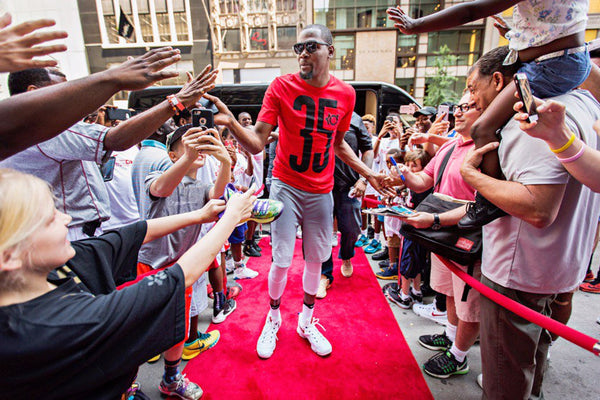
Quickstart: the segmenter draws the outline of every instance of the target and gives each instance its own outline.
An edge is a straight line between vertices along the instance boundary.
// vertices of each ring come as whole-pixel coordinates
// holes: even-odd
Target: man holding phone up
[[[350,86],[329,74],[329,64],[334,54],[330,30],[321,25],[309,25],[299,34],[299,41],[293,47],[298,59],[300,73],[286,75],[275,79],[268,88],[258,120],[253,129],[243,128],[223,103],[216,97],[204,96],[215,103],[221,112],[214,117],[221,119],[217,123],[227,126],[243,147],[253,153],[262,152],[272,131],[279,125],[279,137],[271,187],[271,198],[282,201],[285,205],[281,216],[271,224],[273,252],[273,261],[269,275],[270,310],[257,344],[257,352],[260,358],[269,358],[275,350],[277,333],[282,322],[279,307],[287,279],[287,272],[292,260],[297,225],[302,225],[305,262],[303,279],[304,301],[297,328],[298,334],[310,342],[312,350],[323,357],[331,353],[333,347],[317,328],[317,320],[312,318],[314,305],[321,274],[321,263],[327,260],[331,254],[332,210],[333,204],[331,192],[333,186],[334,154],[368,180],[374,187],[380,189],[385,176],[376,174],[360,161],[343,139],[349,127],[355,100],[355,92]]]

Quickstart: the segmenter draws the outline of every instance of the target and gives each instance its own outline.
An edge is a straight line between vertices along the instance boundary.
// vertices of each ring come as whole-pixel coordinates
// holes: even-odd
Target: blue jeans
[[[334,201],[334,215],[337,219],[338,229],[341,233],[340,246],[338,257],[342,260],[350,260],[354,255],[354,245],[360,233],[361,219],[361,201],[355,198],[348,198],[349,191],[338,191],[334,190],[332,193]],[[326,276],[333,283],[333,264],[332,257],[322,264],[322,274]]]
[[[588,50],[572,54],[567,54],[539,62],[533,61],[523,64],[520,68],[518,72],[526,73],[531,87],[532,92],[536,97],[544,99],[564,94],[577,87],[583,83],[587,78],[591,70],[591,62]]]

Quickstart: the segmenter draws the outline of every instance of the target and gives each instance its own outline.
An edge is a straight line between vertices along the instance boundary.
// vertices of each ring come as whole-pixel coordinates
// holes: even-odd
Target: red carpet
[[[363,252],[359,248],[353,260],[354,274],[350,279],[340,276],[340,260],[334,256],[334,284],[325,299],[317,301],[314,316],[319,319],[326,330],[324,334],[332,344],[334,350],[330,356],[322,358],[313,353],[308,342],[296,333],[297,315],[302,305],[302,277],[303,263],[300,245],[301,241],[297,241],[294,259],[288,275],[288,281],[281,308],[283,323],[278,335],[277,349],[269,360],[260,360],[256,353],[256,343],[269,308],[268,303],[267,278],[272,256],[267,237],[261,243],[263,257],[250,259],[248,266],[260,272],[259,278],[241,281],[243,291],[238,300],[237,310],[222,324],[210,326],[209,330],[220,329],[221,337],[219,343],[212,349],[190,361],[185,369],[188,376],[202,387],[205,393],[203,399],[383,399],[393,398],[417,400],[433,399],[420,370],[400,330]]]

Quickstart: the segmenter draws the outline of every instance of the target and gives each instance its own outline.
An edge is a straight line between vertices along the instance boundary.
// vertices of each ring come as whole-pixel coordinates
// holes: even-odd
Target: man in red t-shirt
[[[375,188],[380,189],[385,176],[376,174],[360,161],[343,139],[349,127],[355,101],[355,93],[352,87],[329,74],[329,64],[334,54],[331,33],[324,25],[309,25],[300,33],[299,42],[292,47],[297,55],[300,69],[299,73],[286,75],[276,78],[268,88],[256,124],[252,130],[241,126],[222,102],[213,96],[204,95],[214,102],[221,112],[215,116],[216,122],[227,126],[242,146],[253,153],[262,151],[275,127],[279,126],[279,137],[271,187],[271,198],[284,202],[284,208],[280,217],[271,224],[273,259],[269,277],[270,311],[257,344],[258,355],[262,358],[270,358],[276,346],[276,335],[282,322],[279,307],[287,279],[287,271],[291,263],[294,249],[296,226],[302,226],[305,267],[303,276],[304,302],[297,329],[298,334],[310,342],[312,350],[322,357],[331,354],[332,346],[316,327],[317,320],[312,318],[313,310],[321,274],[321,263],[327,260],[331,253],[331,235],[333,224],[333,201],[331,195],[333,185],[334,159],[336,155],[368,180]]]

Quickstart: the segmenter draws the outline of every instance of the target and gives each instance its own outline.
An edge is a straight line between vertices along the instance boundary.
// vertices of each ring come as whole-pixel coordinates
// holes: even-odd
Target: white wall
[[[0,0],[0,13],[11,12],[13,24],[17,24],[25,21],[46,18],[54,19],[56,23],[54,28],[67,31],[69,37],[62,42],[67,45],[68,51],[53,55],[52,58],[56,59],[60,68],[67,76],[70,81],[88,75],[89,71],[80,20],[77,2],[76,0],[58,0],[54,1],[44,0]],[[6,80],[7,74],[0,74],[0,98],[7,97]]]

